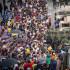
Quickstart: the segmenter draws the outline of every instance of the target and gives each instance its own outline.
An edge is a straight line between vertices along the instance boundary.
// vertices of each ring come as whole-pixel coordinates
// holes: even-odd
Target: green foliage
[[[46,38],[54,40],[55,38],[55,40],[59,40],[63,42],[63,43],[67,43],[70,44],[70,38],[69,37],[70,31],[62,31],[62,32],[51,30],[53,31],[49,30],[46,35]]]

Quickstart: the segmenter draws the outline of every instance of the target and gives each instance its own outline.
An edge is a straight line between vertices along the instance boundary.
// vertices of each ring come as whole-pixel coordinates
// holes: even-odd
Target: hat
[[[48,48],[48,51],[51,51],[52,49],[52,47],[50,45]]]
[[[57,54],[53,53],[54,56]]]
[[[6,48],[8,46],[4,45],[3,46],[2,48]]]

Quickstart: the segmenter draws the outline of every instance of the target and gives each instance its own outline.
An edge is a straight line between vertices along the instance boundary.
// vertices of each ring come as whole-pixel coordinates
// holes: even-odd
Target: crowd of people
[[[45,69],[50,70],[63,70],[62,67],[63,56],[65,53],[66,52],[62,50],[62,46],[61,45],[58,49],[58,52],[57,50],[53,50],[53,47],[49,45],[44,48],[44,40],[45,42],[44,38],[48,29],[51,27],[51,17],[52,16],[48,15],[48,8],[47,1],[45,0],[26,0],[24,1],[20,0],[14,1],[16,0],[12,1],[11,0],[10,9],[9,11],[7,7],[4,13],[5,14],[0,16],[2,17],[0,20],[0,62],[1,60],[0,65],[0,69],[3,70],[47,70]],[[16,39],[16,34],[12,32],[16,30],[17,30],[18,36],[19,34],[19,31],[23,34],[21,38],[21,40],[19,36]],[[7,59],[12,59],[12,63],[14,58],[15,59],[14,64],[8,65],[11,63],[7,63],[6,60],[11,61]],[[5,64],[6,62],[6,66]]]

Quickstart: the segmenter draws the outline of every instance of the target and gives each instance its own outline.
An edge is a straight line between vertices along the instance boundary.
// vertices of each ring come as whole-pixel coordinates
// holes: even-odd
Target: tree
[[[2,10],[3,8],[1,2],[0,5],[0,12],[2,16]]]
[[[6,0],[3,0],[3,4],[5,7],[6,1]]]
[[[6,0],[3,0],[3,1],[4,13],[5,11],[8,7],[6,5]]]

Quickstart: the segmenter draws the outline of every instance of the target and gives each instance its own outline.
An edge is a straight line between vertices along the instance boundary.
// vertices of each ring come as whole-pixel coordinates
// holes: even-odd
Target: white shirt
[[[7,25],[10,26],[10,21],[8,21]]]

